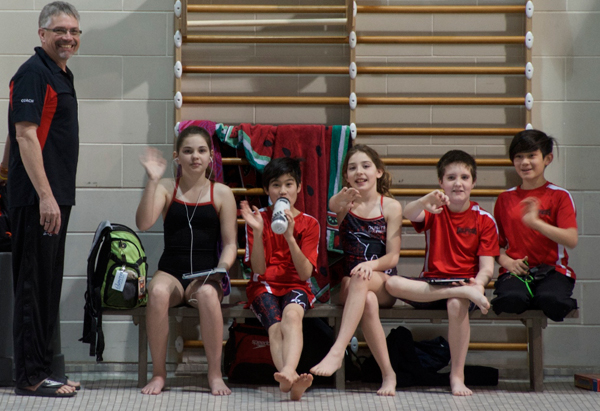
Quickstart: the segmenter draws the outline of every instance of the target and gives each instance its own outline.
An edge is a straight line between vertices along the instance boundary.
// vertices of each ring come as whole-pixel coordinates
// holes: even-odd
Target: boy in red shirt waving
[[[523,183],[500,194],[495,206],[494,214],[498,224],[501,251],[497,260],[501,267],[492,304],[495,312],[521,313],[528,309],[541,309],[548,318],[561,322],[570,311],[577,308],[577,301],[571,297],[575,281],[575,274],[568,264],[567,248],[573,248],[577,245],[578,239],[575,204],[569,192],[547,181],[544,176],[545,168],[552,162],[554,139],[539,130],[525,130],[514,136],[509,149],[509,155]]]

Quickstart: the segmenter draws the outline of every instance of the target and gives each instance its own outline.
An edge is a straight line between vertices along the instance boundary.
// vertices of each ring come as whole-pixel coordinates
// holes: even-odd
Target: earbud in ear
[[[178,164],[179,164],[179,159],[177,158],[176,157],[173,161]]]
[[[213,160],[213,157],[210,157],[210,162],[214,161]]]

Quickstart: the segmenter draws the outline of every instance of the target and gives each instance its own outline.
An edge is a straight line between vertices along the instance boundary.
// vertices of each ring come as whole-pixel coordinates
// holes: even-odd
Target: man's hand
[[[40,225],[43,226],[45,231],[50,234],[58,234],[60,230],[61,226],[61,214],[60,209],[54,197],[51,197],[42,199],[40,197]]]

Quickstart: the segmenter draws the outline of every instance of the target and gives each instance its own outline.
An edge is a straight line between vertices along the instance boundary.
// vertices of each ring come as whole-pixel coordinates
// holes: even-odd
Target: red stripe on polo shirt
[[[13,109],[12,100],[13,95],[14,81],[11,81],[10,86],[10,92],[9,97],[10,107],[11,111]]]
[[[41,117],[40,124],[37,130],[37,135],[42,151],[44,147],[48,136],[48,135],[51,124],[57,108],[57,94],[50,85],[47,85],[47,89]]]

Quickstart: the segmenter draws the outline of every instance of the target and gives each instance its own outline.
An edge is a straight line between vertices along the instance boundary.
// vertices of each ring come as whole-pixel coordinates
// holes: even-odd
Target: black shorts
[[[298,304],[306,311],[310,306],[308,296],[304,290],[299,289],[295,289],[283,296],[279,297],[269,293],[263,293],[256,297],[250,307],[263,326],[268,330],[275,323],[281,322],[282,318],[282,314],[286,306],[290,304]]]

